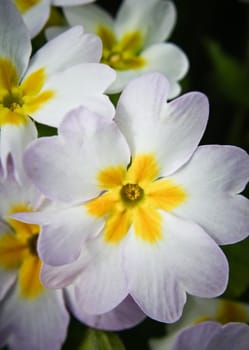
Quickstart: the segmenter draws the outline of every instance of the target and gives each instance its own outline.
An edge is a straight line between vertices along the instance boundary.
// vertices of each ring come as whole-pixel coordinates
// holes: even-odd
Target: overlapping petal
[[[84,109],[80,109],[69,114],[62,124],[60,131],[62,135],[51,138],[44,138],[36,141],[28,148],[24,158],[26,169],[30,177],[34,180],[36,184],[49,198],[58,199],[65,201],[82,201],[93,198],[99,194],[102,189],[98,187],[98,172],[104,168],[119,165],[128,165],[130,158],[128,147],[125,140],[114,123],[110,121],[106,121],[102,118]],[[115,138],[115,148],[109,141]],[[98,158],[93,157],[93,154],[98,154]],[[73,121],[70,127],[69,119]],[[70,172],[65,170],[70,168]]]
[[[64,210],[63,212],[62,210],[56,215],[55,213],[53,220],[47,225],[43,225],[42,229],[42,233],[38,242],[38,250],[40,257],[50,265],[62,265],[70,263],[76,260],[79,256],[81,252],[82,246],[86,240],[100,232],[104,224],[101,219],[98,220],[95,218],[86,214],[86,209],[82,206]],[[56,240],[56,247],[54,247],[54,243]]]
[[[28,71],[26,72],[26,76],[41,68],[45,68],[47,75],[58,73],[74,65],[86,62],[95,63],[100,61],[102,46],[100,39],[95,34],[86,34],[81,26],[76,26],[67,30],[48,42],[35,53],[30,62]]]
[[[62,291],[50,291],[46,290],[37,300],[27,300],[20,298],[18,288],[13,288],[6,298],[0,303],[1,308],[0,319],[0,344],[4,344],[8,343],[13,350],[25,350],[30,349],[45,350],[50,349],[59,350],[66,336],[67,327],[69,322],[69,317],[65,307],[63,298]]]
[[[118,102],[115,120],[128,141],[131,151],[133,155],[146,152],[155,154],[160,166],[160,176],[164,176],[174,171],[181,166],[191,157],[197,146],[202,136],[205,129],[208,117],[208,104],[207,99],[202,93],[188,93],[176,99],[169,103],[165,103],[168,93],[168,87],[167,82],[161,73],[153,73],[142,76],[131,82],[123,92]]]
[[[232,323],[225,325],[221,331],[220,330],[220,334],[215,334],[212,338],[208,346],[207,350],[211,350],[217,348],[221,350],[228,350],[236,348],[239,343],[239,348],[242,350],[247,350],[249,345],[249,328],[247,324],[237,323]]]
[[[47,286],[47,288],[55,289],[67,287],[74,283],[77,278],[82,272],[85,266],[88,265],[92,258],[87,250],[83,249],[79,258],[73,262],[69,264],[58,266],[51,266],[46,264],[42,264],[40,277],[43,285]]]
[[[189,222],[173,215],[166,213],[162,213],[164,220],[165,246],[163,251],[167,254],[168,263],[174,272],[176,279],[180,281],[185,290],[190,294],[202,297],[216,297],[224,292],[228,282],[228,263],[224,254],[213,239],[198,225],[193,222]]]
[[[29,31],[31,38],[35,37],[41,30],[49,17],[51,0],[41,0],[28,9],[23,13],[22,14],[23,19]]]
[[[172,348],[172,350],[193,350],[194,348],[199,349],[208,349],[208,346],[210,338],[216,334],[220,334],[219,333],[221,329],[221,325],[215,322],[204,322],[206,323],[201,323],[191,328],[184,330],[178,337],[175,343]]]
[[[171,1],[151,0],[146,1],[146,7],[143,0],[139,0],[135,2],[131,0],[125,0],[122,4],[118,12],[115,24],[115,29],[119,38],[126,32],[130,32],[139,30],[144,36],[144,46],[146,47],[152,44],[162,42],[168,38],[174,26],[176,18],[176,10],[174,5]]]
[[[189,327],[198,323],[210,320],[218,322],[222,324],[226,324],[230,322],[248,322],[249,318],[249,305],[236,301],[223,298],[201,298],[189,296],[182,316],[179,321],[173,324],[167,325],[167,336],[160,338],[155,338],[150,340],[150,348],[153,350],[164,350],[168,349],[172,350],[172,345],[174,344],[177,337],[184,339],[188,344],[188,338],[183,337],[185,330],[181,336],[180,333],[184,328]],[[203,345],[214,336],[215,338],[215,330],[212,335],[212,328],[207,327],[205,331],[207,335],[207,339],[204,339]],[[196,340],[201,336],[201,332],[199,334],[196,328]],[[220,349],[217,345],[215,348]],[[210,338],[209,335],[209,329],[210,331]],[[199,350],[199,347],[196,348]]]
[[[247,350],[249,345],[249,328],[247,324],[239,323],[229,323],[223,327],[219,324],[215,322],[204,322],[191,327],[184,330],[179,334],[174,345],[173,344],[172,350],[191,350],[195,349],[206,350],[211,350],[215,349],[224,350],[232,350],[239,346],[239,349],[243,350]]]
[[[15,174],[16,178],[22,181],[25,181],[26,175],[23,170],[22,158],[23,152],[27,145],[37,137],[37,130],[33,121],[27,118],[24,124],[19,125],[15,125],[7,124],[1,127],[1,133],[0,141],[1,157],[1,162],[5,176],[7,175],[7,163],[9,154],[12,154],[12,159],[15,165]]]
[[[84,246],[89,253],[93,260],[86,265],[82,274],[80,274],[75,282],[75,294],[79,307],[87,313],[87,314],[94,315],[105,313],[110,311],[120,304],[128,295],[127,282],[123,272],[122,264],[123,256],[122,252],[123,248],[122,244],[120,245],[107,245],[103,240],[103,235],[99,235],[98,237],[90,241]]]
[[[114,24],[114,22],[112,18],[108,12],[102,9],[98,6],[93,4],[89,4],[91,5],[72,7],[67,7],[63,8],[63,11],[67,20],[71,26],[81,24],[84,28],[86,32],[92,33],[96,33],[98,29],[99,25],[103,24],[112,29]]]
[[[162,322],[175,322],[181,316],[182,310],[186,300],[186,295],[180,281],[177,279],[171,266],[167,265],[166,260],[167,252],[164,251],[162,247],[162,242],[152,245],[139,239],[133,234],[128,238],[124,253],[124,257],[123,262],[129,293],[139,305],[145,314],[152,318],[156,319]]]
[[[171,43],[161,43],[152,45],[146,49],[141,53],[146,63],[144,67],[141,68],[141,73],[151,72],[155,71],[163,73],[166,76],[170,83],[170,89],[168,97],[170,99],[178,95],[180,91],[180,85],[174,81],[176,80],[180,80],[186,73],[188,69],[189,65],[187,57],[181,49],[175,45]]]
[[[47,80],[41,92],[52,91],[52,98],[45,103],[41,105],[39,109],[35,111],[33,118],[40,123],[58,127],[58,126],[67,112],[83,104],[84,104],[94,112],[97,112],[101,115],[113,115],[114,111],[113,106],[108,98],[102,95],[108,86],[115,79],[115,72],[107,66],[96,63],[83,63],[69,68],[64,71],[54,75]],[[87,84],[82,84],[82,82],[87,82]]]
[[[114,309],[106,313],[97,315],[91,315],[87,314],[79,307],[77,298],[75,296],[74,286],[71,286],[65,290],[69,304],[69,307],[74,316],[89,326],[92,327],[104,330],[110,330],[114,331],[122,330],[133,327],[145,319],[145,315],[133,300],[129,295],[121,304],[120,304]]]
[[[16,277],[15,273],[12,272],[14,271],[9,271],[1,269],[0,270],[0,278],[1,282],[0,287],[0,301],[3,299],[9,290],[14,284],[16,279]]]

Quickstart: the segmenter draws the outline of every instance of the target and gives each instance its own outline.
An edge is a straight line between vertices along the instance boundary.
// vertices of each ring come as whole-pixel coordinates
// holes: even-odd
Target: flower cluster
[[[70,313],[85,325],[106,330],[121,330],[135,326],[147,316],[160,322],[173,323],[180,319],[188,295],[212,298],[222,294],[227,287],[229,272],[228,262],[219,245],[230,244],[243,240],[249,235],[249,201],[241,194],[249,180],[249,155],[237,146],[199,145],[208,121],[209,107],[207,97],[200,92],[190,92],[170,100],[180,94],[179,80],[187,73],[188,61],[183,51],[174,44],[164,42],[170,34],[175,23],[176,11],[172,2],[161,0],[138,1],[124,0],[115,20],[95,4],[81,5],[91,1],[82,0],[26,1],[0,0],[0,239],[0,346],[8,345],[11,350],[53,350],[60,349],[66,337]],[[62,6],[68,27],[47,30],[50,40],[33,53],[30,37],[37,34],[47,20],[51,4]],[[248,328],[242,325],[228,325],[223,328],[216,323],[208,323],[197,328],[201,335],[192,339],[203,345],[203,338],[212,333],[207,349],[215,348],[225,332],[231,335],[237,332],[248,340]],[[192,328],[181,334],[172,349],[186,349],[184,339],[196,331]],[[53,136],[40,136],[40,123],[55,128]],[[121,92],[115,107],[107,94]],[[219,349],[226,349],[229,338]]]

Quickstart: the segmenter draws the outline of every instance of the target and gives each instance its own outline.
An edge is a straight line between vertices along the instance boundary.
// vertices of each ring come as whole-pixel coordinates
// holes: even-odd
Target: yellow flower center
[[[18,204],[10,209],[8,222],[13,231],[3,234],[0,238],[0,267],[6,270],[18,270],[18,284],[20,296],[27,299],[38,297],[44,290],[39,278],[41,266],[41,262],[37,254],[37,241],[40,229],[38,225],[23,223],[9,217],[14,213],[26,211],[31,211],[26,205]]]
[[[144,192],[142,188],[137,184],[132,184],[128,183],[122,187],[120,193],[123,200],[128,204],[133,205],[143,198]]]
[[[24,13],[29,10],[34,6],[41,2],[41,0],[13,0],[13,1],[21,13]]]
[[[118,41],[116,37],[112,31],[107,27],[102,25],[98,27],[97,33],[102,40],[103,46],[103,52],[101,61],[115,69],[120,70],[138,69],[144,66],[146,62],[144,58],[140,56],[140,54],[142,47],[142,35],[138,32],[133,32],[127,33]]]
[[[170,211],[183,203],[187,197],[187,193],[180,184],[175,184],[171,180],[158,178],[159,172],[159,168],[154,154],[141,154],[132,159],[131,165],[127,169],[123,166],[109,167],[99,172],[98,177],[99,189],[104,190],[103,194],[87,203],[86,206],[89,214],[98,217],[105,217],[104,239],[107,243],[119,243],[126,235],[131,227],[133,227],[135,235],[147,243],[155,243],[161,239],[163,235],[162,230],[162,218],[159,210]]]
[[[13,124],[17,125],[25,123],[28,119],[28,115],[30,115],[39,109],[44,104],[50,100],[54,96],[54,92],[50,90],[41,91],[44,84],[46,76],[44,67],[32,73],[19,84],[18,79],[18,75],[14,65],[10,60],[0,57],[0,126],[7,124]]]

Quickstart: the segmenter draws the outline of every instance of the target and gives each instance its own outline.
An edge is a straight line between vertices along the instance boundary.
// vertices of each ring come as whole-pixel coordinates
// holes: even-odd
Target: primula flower
[[[11,350],[25,350],[29,349],[42,350],[59,350],[66,337],[69,320],[68,308],[80,320],[86,324],[96,328],[116,330],[131,327],[143,320],[145,316],[131,298],[127,298],[113,310],[103,315],[88,315],[81,307],[79,311],[75,294],[75,288],[73,284],[64,290],[49,290],[41,284],[39,276],[42,263],[38,255],[37,248],[40,232],[40,226],[21,222],[12,217],[16,212],[31,212],[38,209],[50,215],[58,209],[58,204],[46,200],[25,175],[16,177],[17,170],[13,161],[13,156],[8,156],[8,175],[4,179],[0,162],[1,173],[0,178],[0,286],[0,346],[8,345]]]
[[[167,325],[167,334],[165,337],[157,339],[152,339],[150,342],[150,348],[153,350],[161,350],[170,349],[175,340],[178,335],[180,330],[184,328],[189,327],[198,323],[206,321],[215,321],[224,324],[231,322],[249,323],[249,305],[242,303],[237,302],[230,300],[219,298],[210,299],[206,299],[194,297],[189,297],[187,302],[182,316],[180,320],[173,324]]]
[[[22,138],[17,137],[21,142],[27,144],[34,134],[34,127],[29,119],[29,116],[41,123],[53,126],[57,126],[67,111],[82,104],[104,116],[114,114],[114,109],[108,97],[102,94],[114,79],[115,75],[114,71],[107,66],[97,63],[101,55],[101,40],[92,34],[84,34],[82,27],[76,27],[69,30],[45,45],[29,60],[31,52],[31,44],[28,31],[19,13],[10,0],[0,0],[0,100],[1,156],[3,165],[9,152],[15,148],[14,155],[20,147],[16,141],[16,134],[23,134]]]
[[[25,168],[37,187],[48,197],[66,203],[71,206],[53,216],[25,214],[19,214],[19,219],[32,223],[39,222],[42,226],[41,238],[38,244],[38,250],[45,263],[57,268],[43,268],[41,274],[44,285],[53,288],[65,286],[77,277],[76,294],[81,307],[88,313],[104,313],[112,309],[130,294],[146,315],[165,322],[174,322],[180,317],[186,298],[186,293],[202,297],[213,297],[225,291],[228,277],[228,266],[226,258],[218,245],[237,242],[248,235],[249,201],[236,193],[243,190],[249,176],[249,158],[246,152],[237,147],[212,145],[197,147],[206,126],[208,115],[208,101],[204,95],[198,92],[188,93],[167,104],[169,85],[163,74],[155,73],[142,76],[129,83],[119,100],[114,121],[101,118],[81,107],[66,116],[58,130],[59,135],[52,138],[40,138],[29,146],[24,157]],[[65,263],[68,267],[68,271],[58,268]],[[80,295],[84,289],[84,298]]]
[[[26,26],[27,26],[30,33],[31,39],[38,34],[44,26],[49,17],[51,6],[69,6],[89,3],[95,0],[33,0],[29,1],[25,0],[11,0],[16,6],[22,15],[24,21]]]
[[[230,323],[222,327],[219,323],[209,321],[201,323],[186,329],[179,333],[178,337],[173,345],[168,347],[164,347],[164,350],[215,350],[213,349],[222,350],[232,350],[236,349],[243,350],[249,350],[249,325],[242,323]]]
[[[15,177],[16,169],[14,169],[13,157],[9,156],[7,162],[8,164],[7,175],[4,179],[2,176],[3,172],[1,167],[0,198],[1,196],[0,217],[0,346],[7,345],[13,350],[22,350],[33,349],[44,350],[49,349],[54,350],[60,348],[66,336],[69,317],[65,304],[62,290],[48,290],[41,283],[39,278],[41,262],[38,256],[36,247],[40,229],[39,225],[26,224],[12,218],[12,214],[21,211],[31,211],[40,207],[41,200],[42,196],[27,178],[22,175],[22,182]]]
[[[82,24],[86,31],[98,34],[103,41],[103,47],[102,62],[107,64],[116,70],[117,74],[117,78],[108,90],[109,93],[113,93],[120,92],[131,79],[146,72],[155,71],[159,71],[166,75],[170,83],[169,99],[180,93],[180,86],[177,82],[183,78],[188,69],[188,61],[183,51],[174,44],[170,43],[164,43],[170,35],[175,23],[176,17],[176,10],[174,5],[171,1],[157,0],[149,0],[145,1],[141,0],[124,0],[114,20],[107,12],[96,5],[90,4],[85,6],[69,7],[64,8],[64,13],[69,25]]]

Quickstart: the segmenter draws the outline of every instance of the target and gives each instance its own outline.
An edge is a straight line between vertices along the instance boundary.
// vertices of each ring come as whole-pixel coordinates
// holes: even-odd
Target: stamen
[[[120,53],[116,52],[112,52],[109,56],[109,62],[110,66],[114,65],[121,61],[122,59],[122,55]]]
[[[131,204],[135,204],[142,199],[144,195],[144,191],[143,190],[140,186],[136,184],[131,184],[129,183],[125,185],[122,188],[120,193],[123,200],[127,203]]]
[[[3,106],[11,110],[12,111],[14,111],[19,108],[23,105],[23,101],[21,96],[18,94],[7,94],[3,99]]]

